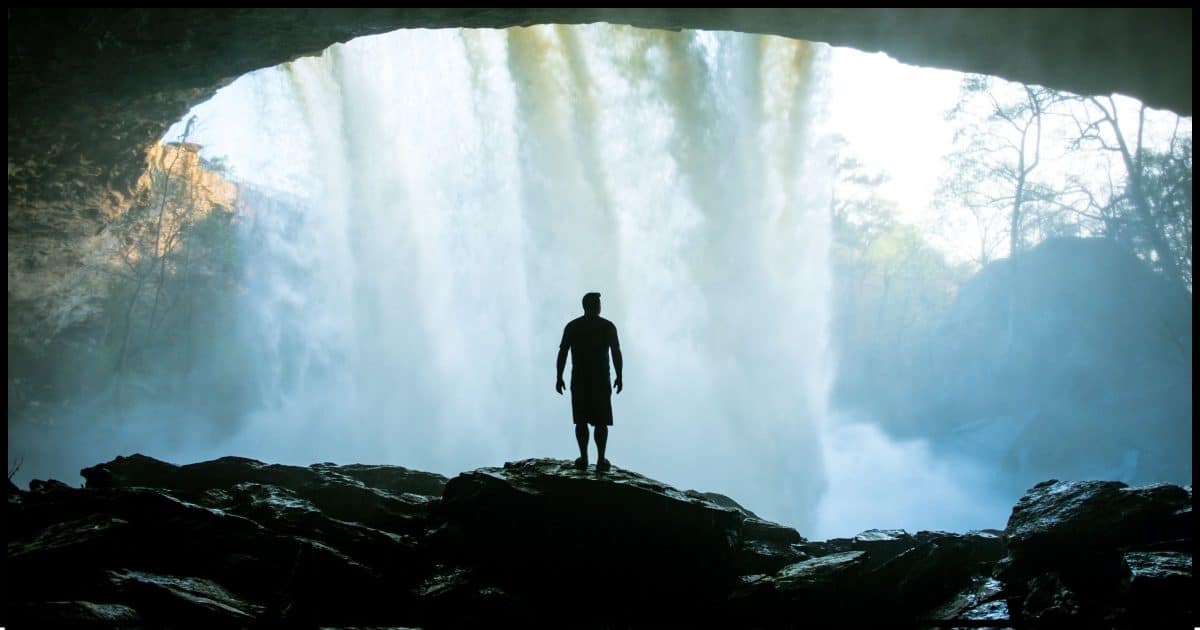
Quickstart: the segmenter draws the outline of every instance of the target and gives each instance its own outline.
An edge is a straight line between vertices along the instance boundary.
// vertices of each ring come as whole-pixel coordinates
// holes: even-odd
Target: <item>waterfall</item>
[[[829,172],[811,127],[819,61],[813,44],[773,36],[687,31],[677,33],[600,24],[484,30],[405,30],[334,45],[321,54],[244,76],[207,103],[214,112],[194,135],[208,153],[228,155],[238,177],[269,193],[248,196],[246,291],[243,304],[247,359],[232,366],[259,389],[258,403],[240,418],[240,432],[216,451],[299,465],[318,461],[391,463],[449,474],[526,457],[575,457],[569,398],[554,393],[554,358],[565,322],[581,314],[580,299],[589,290],[602,293],[603,315],[617,325],[625,359],[625,392],[615,396],[609,455],[613,463],[679,487],[726,493],[761,516],[811,531],[825,482],[821,439],[834,363],[830,351]]]

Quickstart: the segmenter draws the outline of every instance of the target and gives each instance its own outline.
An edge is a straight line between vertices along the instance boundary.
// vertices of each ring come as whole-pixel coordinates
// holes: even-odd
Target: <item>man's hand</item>
[[[623,390],[623,384],[622,379],[619,375],[614,382],[614,386],[618,394]]]
[[[565,383],[563,379],[559,378],[556,383],[556,390],[560,395],[563,394],[565,387]]]

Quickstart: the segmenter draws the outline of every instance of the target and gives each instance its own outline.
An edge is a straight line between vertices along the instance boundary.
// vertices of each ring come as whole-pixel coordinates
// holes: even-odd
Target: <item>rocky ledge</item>
[[[808,541],[794,529],[764,520],[726,496],[679,490],[627,470],[577,471],[565,460],[533,459],[467,472],[452,479],[396,466],[341,465],[285,466],[232,457],[182,466],[135,454],[82,470],[86,485],[76,489],[56,481],[34,481],[27,492],[9,483],[5,517],[9,564],[4,623],[11,627],[346,626],[654,627],[677,625],[765,628],[815,625],[910,627],[1157,627],[1193,625],[1191,486],[1129,487],[1117,482],[1042,482],[1019,500],[1004,531],[946,532],[870,530],[848,539]]]

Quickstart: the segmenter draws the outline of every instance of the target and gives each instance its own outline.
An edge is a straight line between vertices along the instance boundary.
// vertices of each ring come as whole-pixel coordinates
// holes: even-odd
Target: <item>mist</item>
[[[625,391],[614,396],[609,458],[617,465],[681,488],[723,493],[765,518],[792,525],[809,538],[848,536],[869,528],[958,530],[1001,528],[1031,471],[1012,477],[985,448],[940,448],[917,432],[888,432],[876,413],[840,404],[832,394],[841,359],[834,342],[835,278],[832,262],[835,146],[822,132],[829,47],[771,36],[590,25],[481,30],[405,30],[331,46],[323,54],[245,75],[193,111],[199,123],[186,139],[227,160],[241,189],[237,237],[242,274],[228,325],[203,345],[199,367],[183,370],[164,360],[159,377],[181,381],[168,401],[149,392],[116,415],[99,400],[66,401],[51,423],[10,425],[9,456],[24,458],[15,481],[51,477],[78,484],[78,469],[134,451],[179,464],[230,455],[301,466],[316,462],[396,464],[446,475],[530,457],[574,457],[569,400],[553,392],[553,361],[565,323],[580,314],[583,293],[601,292],[604,317],[616,323],[625,360]],[[163,140],[180,139],[183,120]]]

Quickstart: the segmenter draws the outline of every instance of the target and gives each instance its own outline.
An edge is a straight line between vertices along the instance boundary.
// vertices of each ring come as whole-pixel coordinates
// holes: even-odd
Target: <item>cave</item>
[[[190,614],[220,624],[419,623],[430,627],[482,624],[484,620],[553,627],[581,598],[554,577],[572,570],[562,559],[578,552],[578,541],[560,535],[559,525],[599,540],[608,536],[599,507],[617,508],[616,534],[594,548],[614,560],[595,574],[598,591],[625,602],[579,623],[591,627],[663,624],[785,625],[795,610],[811,610],[816,621],[1053,626],[1064,619],[1083,623],[1175,622],[1193,613],[1179,595],[1190,587],[1190,488],[1167,484],[1130,488],[1120,481],[1070,481],[1098,469],[1060,466],[1064,453],[1087,446],[1089,425],[1081,420],[1068,441],[1030,430],[1046,447],[1020,454],[1069,481],[1022,479],[998,503],[1005,514],[1018,496],[1005,530],[1001,514],[989,514],[987,528],[963,533],[869,529],[853,537],[834,537],[801,507],[792,513],[770,503],[780,484],[735,494],[719,483],[723,475],[751,479],[764,470],[789,470],[794,480],[782,483],[805,501],[822,495],[803,466],[820,466],[820,429],[785,432],[756,416],[743,424],[754,440],[779,443],[757,462],[727,443],[737,442],[738,431],[661,450],[657,464],[638,471],[617,467],[608,479],[582,476],[561,460],[525,459],[454,475],[462,468],[417,471],[353,458],[334,432],[309,436],[330,449],[324,458],[266,464],[215,450],[210,461],[178,466],[139,453],[82,470],[86,487],[32,480],[28,492],[10,484],[9,554],[28,577],[5,594],[21,622],[152,625]],[[807,90],[807,75],[792,70],[811,62],[808,41],[881,52],[908,64],[977,73],[1103,98],[1115,93],[1191,117],[1190,10],[844,10],[844,9],[214,9],[9,12],[9,391],[12,434],[15,398],[56,365],[55,353],[88,346],[98,307],[80,270],[102,256],[130,207],[145,206],[146,183],[180,160],[190,169],[219,168],[189,142],[190,121],[177,142],[159,144],[184,115],[249,74],[285,64],[279,79],[296,89],[325,79],[324,66],[369,84],[371,65],[329,46],[412,29],[408,43],[433,49],[440,28],[524,29],[506,70],[535,86],[552,72],[528,61],[559,36],[544,25],[574,25],[594,38],[622,24],[668,52],[681,49],[679,30],[726,32],[719,46],[779,57],[789,90]],[[499,271],[533,264],[520,257],[527,249],[548,259],[584,251],[591,265],[628,235],[631,213],[610,225],[590,208],[577,154],[545,150],[565,138],[546,131],[531,159],[474,122],[459,129],[452,102],[438,114],[398,103],[395,110],[421,122],[410,127],[375,111],[340,114],[321,105],[322,94],[295,90],[309,131],[364,122],[343,137],[313,140],[314,154],[354,154],[327,167],[356,174],[377,163],[427,183],[429,199],[456,199],[471,211],[424,220],[418,208],[404,219],[418,238],[364,222],[333,266],[386,268],[391,253],[400,274],[323,276],[318,302],[367,302],[368,316],[353,323],[366,330],[383,330],[377,302],[454,326],[438,354],[420,333],[354,338],[354,353],[326,355],[317,373],[335,372],[359,360],[357,355],[433,356],[380,378],[349,370],[345,387],[391,393],[392,381],[436,383],[435,392],[464,402],[442,412],[485,416],[501,370],[484,373],[489,385],[455,384],[455,376],[480,357],[500,364],[527,357],[498,343],[473,344],[459,337],[485,335],[523,291]],[[955,392],[992,382],[1051,398],[1037,375],[1000,381],[989,362],[1016,352],[1062,368],[1054,382],[1070,382],[1071,396],[1024,419],[1052,424],[1075,412],[1076,400],[1111,400],[1106,392],[1123,379],[1152,381],[1166,392],[1148,408],[1129,396],[1100,411],[1150,418],[1148,432],[1130,428],[1117,441],[1138,442],[1144,433],[1176,437],[1130,461],[1117,447],[1102,455],[1127,466],[1123,481],[1180,483],[1190,427],[1181,427],[1180,409],[1190,417],[1190,243],[1187,291],[1163,283],[1150,263],[1099,239],[1049,239],[1023,257],[1031,303],[1036,306],[1030,335],[1014,345],[996,306],[1006,301],[1017,266],[995,261],[957,289],[953,308],[939,331],[948,339],[914,382],[931,402],[888,429],[921,437],[925,415],[995,414],[1005,420],[1012,393],[996,386],[970,401],[938,398],[953,381]],[[731,260],[745,253],[738,239],[751,236],[786,266],[817,271],[811,284],[801,271],[768,281],[741,281],[743,268],[705,260],[706,250],[683,265],[735,299],[672,290],[681,274],[655,276],[659,292],[628,319],[646,330],[654,320],[700,304],[696,328],[718,350],[736,346],[750,303],[804,315],[793,326],[780,316],[758,316],[757,343],[731,361],[756,361],[814,377],[789,381],[784,369],[720,384],[732,393],[695,396],[646,378],[676,411],[732,417],[758,399],[765,411],[807,400],[808,391],[822,388],[824,358],[804,340],[824,335],[827,219],[784,203],[779,210],[721,223],[705,243]],[[537,246],[503,221],[520,204],[496,201],[503,212],[493,220],[481,201],[507,181],[549,172],[551,180],[580,180],[580,213],[554,224],[552,203],[521,214]],[[595,168],[624,181],[670,179],[670,167],[714,146],[662,141],[651,123],[644,137],[656,148],[640,157],[594,133]],[[481,450],[494,427],[462,425],[458,440],[426,426],[403,436],[417,444],[412,461],[375,458],[427,470],[447,450]],[[718,183],[728,178],[722,161],[693,158],[688,202],[705,207],[706,194],[753,197],[772,183]],[[640,474],[670,470],[697,443],[728,468],[711,467],[694,490],[677,490]],[[218,382],[196,399],[220,420],[172,439],[190,439],[230,428],[245,391]],[[269,237],[302,232],[313,213],[277,191],[243,193],[281,223]],[[342,146],[369,146],[373,140],[449,138],[425,159],[381,161]],[[259,239],[252,292],[264,292],[293,270],[270,257],[305,242]],[[398,188],[382,177],[357,177],[327,228]],[[702,119],[712,93],[683,78],[660,100],[684,120]],[[891,443],[874,429],[839,432],[832,448],[874,443],[899,458],[925,453],[920,442]],[[1091,368],[1096,339],[1116,338],[1111,363],[1133,366],[1099,378]],[[461,78],[461,62],[440,60],[418,75],[422,86]],[[482,296],[455,291],[410,270],[424,265],[470,286],[491,286]],[[635,331],[625,341],[670,365],[672,346]],[[624,274],[670,269],[676,259],[625,256]],[[1079,310],[1116,313],[1071,336],[1063,323]],[[303,392],[305,373],[277,370],[278,391]],[[1147,315],[1125,319],[1113,295],[1137,296]],[[63,565],[78,559],[90,568],[65,586],[54,583]],[[773,174],[775,154],[747,152],[749,170]],[[437,400],[413,402],[427,425],[439,425]],[[386,396],[367,397],[360,415],[386,416]],[[85,376],[94,356],[81,352],[61,365]],[[676,598],[718,602],[677,611],[661,603]],[[287,366],[308,360],[303,348],[269,360]],[[201,351],[217,358],[238,345],[238,336]],[[371,92],[340,83],[345,105]],[[859,473],[872,464],[842,472],[842,481],[870,485]],[[411,302],[387,302],[387,295],[419,286]],[[661,117],[653,108],[628,110],[628,121]],[[288,333],[295,339],[321,337],[320,324]],[[176,554],[178,537],[199,535],[196,548]],[[212,202],[210,217],[228,217],[232,201]],[[1122,337],[1125,331],[1161,326],[1166,334]],[[803,191],[825,172],[816,168],[792,187]],[[794,235],[775,229],[781,215],[801,226]],[[676,212],[662,216],[689,229],[696,218]],[[296,299],[291,286],[261,312]],[[712,376],[703,369],[680,369],[693,383]],[[496,221],[495,240],[470,227]],[[737,131],[693,125],[726,140]],[[779,36],[765,43],[738,40],[743,34]],[[562,236],[571,220],[593,231]],[[379,604],[399,587],[400,608]],[[471,176],[438,178],[460,164]],[[678,352],[681,365],[710,355]],[[636,428],[634,435],[666,441],[662,434]],[[512,170],[488,170],[514,154]],[[787,180],[794,165],[784,160],[777,179]],[[866,612],[857,601],[867,597],[879,605]],[[279,320],[307,311],[277,309]],[[266,525],[251,533],[240,518]],[[546,244],[553,237],[572,242],[564,248]],[[632,121],[617,136],[636,137]],[[953,491],[928,501],[958,501]],[[473,298],[479,312],[460,314]]]

